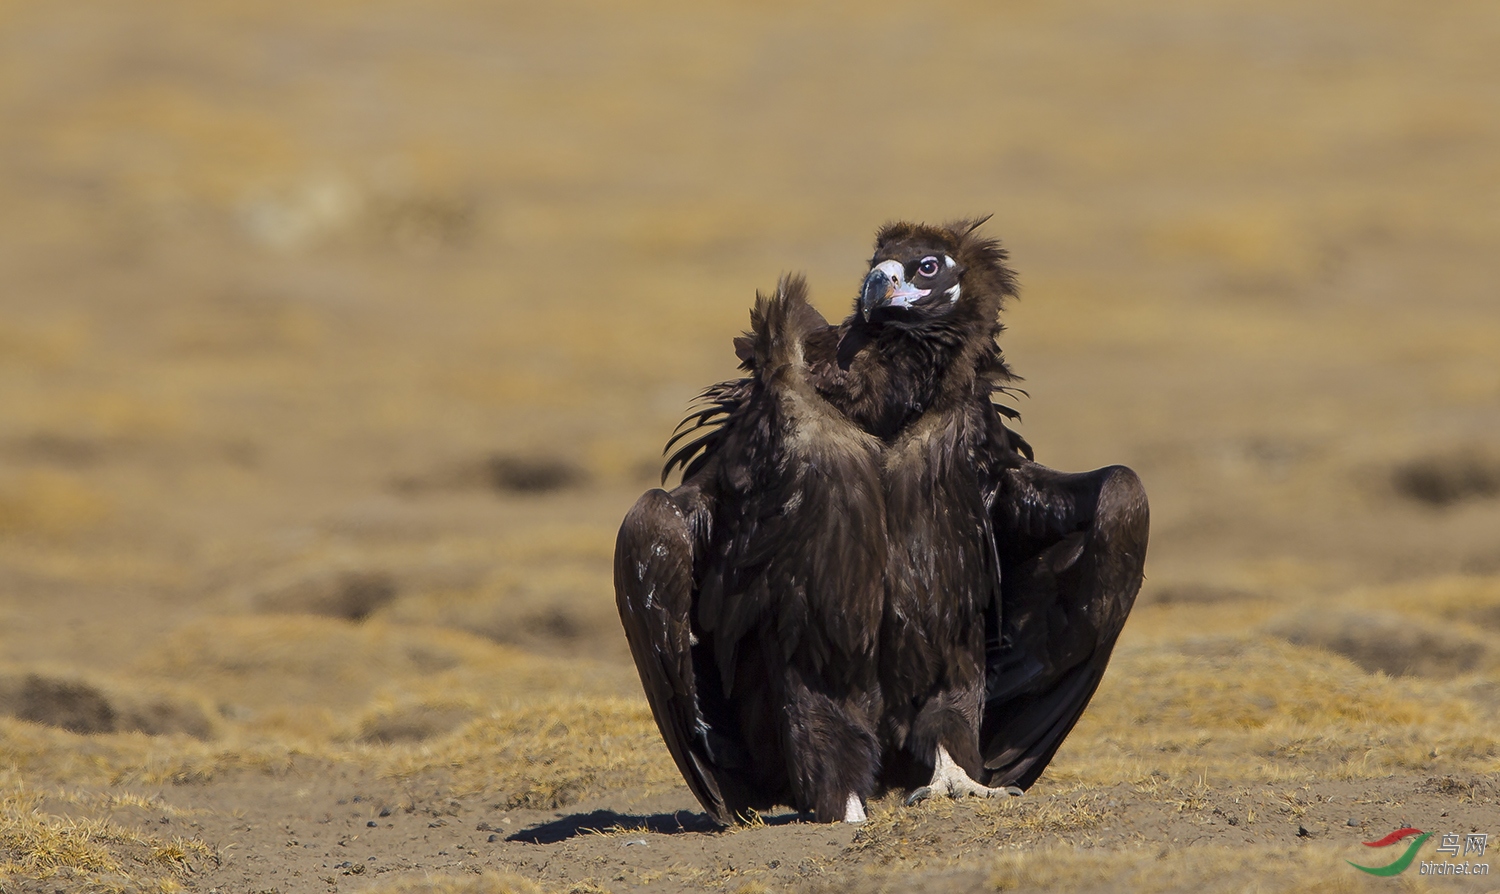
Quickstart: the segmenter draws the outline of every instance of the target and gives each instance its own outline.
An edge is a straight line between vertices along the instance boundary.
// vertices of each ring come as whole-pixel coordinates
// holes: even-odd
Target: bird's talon
[[[938,794],[944,794],[955,800],[965,797],[995,798],[1004,796],[1018,797],[1025,793],[1017,786],[989,787],[977,782],[955,763],[945,747],[938,746],[935,757],[935,769],[931,783],[914,791],[905,802],[909,806]]]

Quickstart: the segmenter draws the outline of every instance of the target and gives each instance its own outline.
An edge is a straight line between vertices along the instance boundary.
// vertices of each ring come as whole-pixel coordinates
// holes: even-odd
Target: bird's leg
[[[867,818],[865,808],[858,794],[852,793],[848,797],[845,815],[843,821],[844,823],[856,824],[865,822]]]
[[[972,779],[952,758],[944,747],[939,745],[936,751],[935,768],[931,783],[914,791],[907,799],[907,805],[915,804],[935,795],[944,795],[955,799],[967,796],[973,796],[989,798],[1004,796],[1018,797],[1024,793],[1022,789],[1013,786],[994,788],[983,786]]]

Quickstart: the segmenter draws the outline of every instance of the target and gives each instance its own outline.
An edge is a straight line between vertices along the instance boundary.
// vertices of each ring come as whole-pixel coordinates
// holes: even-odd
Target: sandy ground
[[[1500,308],[1493,265],[1500,252],[1500,16],[1483,2],[1428,8],[1348,3],[823,5],[266,3],[240,9],[167,1],[147,4],[0,2],[0,891],[201,891],[206,892],[763,890],[1500,890],[1488,877],[1368,878],[1347,864],[1384,865],[1397,854],[1361,845],[1405,825],[1435,833],[1419,860],[1440,863],[1439,834],[1485,834],[1500,849]],[[617,520],[657,475],[660,447],[697,389],[734,372],[732,347],[756,288],[801,269],[829,317],[845,312],[880,222],[991,213],[1024,283],[1002,341],[1029,394],[1016,400],[1040,460],[1064,469],[1128,463],[1146,480],[1154,518],[1148,581],[1096,702],[1039,785],[1017,802],[875,806],[865,827],[818,827],[780,816],[724,833],[707,826],[654,733],[614,613],[609,566]]]

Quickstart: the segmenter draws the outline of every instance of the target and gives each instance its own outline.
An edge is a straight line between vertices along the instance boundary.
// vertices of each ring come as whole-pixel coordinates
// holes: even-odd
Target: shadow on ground
[[[521,830],[506,838],[507,841],[536,844],[555,844],[584,835],[611,832],[649,832],[663,834],[696,833],[711,834],[723,830],[705,814],[681,811],[648,815],[622,814],[605,809],[584,813],[574,814]],[[766,826],[780,826],[798,822],[802,815],[793,812],[760,818]]]

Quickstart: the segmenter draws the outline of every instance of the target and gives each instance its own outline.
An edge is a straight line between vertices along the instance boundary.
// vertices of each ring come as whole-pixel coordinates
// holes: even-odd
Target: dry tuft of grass
[[[200,840],[177,837],[162,839],[104,819],[61,817],[43,811],[48,796],[15,783],[0,792],[0,886],[10,877],[40,879],[92,891],[176,890],[180,881],[210,863],[218,863],[215,851]]]
[[[1129,681],[1129,691],[1115,693],[1114,708],[1097,719],[1104,721],[1111,717],[1137,727],[1176,728],[1195,731],[1248,730],[1286,722],[1331,724],[1374,723],[1390,726],[1408,725],[1429,719],[1433,713],[1425,704],[1389,682],[1350,671],[1349,662],[1265,638],[1230,635],[1125,653],[1120,669],[1111,675],[1123,684]]]
[[[1084,718],[1061,750],[1048,775],[1057,785],[1098,784],[1162,774],[1181,781],[1206,773],[1213,778],[1269,783],[1329,771],[1342,777],[1375,776],[1425,761],[1422,756],[1438,750],[1457,768],[1490,773],[1497,765],[1500,742],[1476,705],[1460,697],[1459,690],[1434,692],[1419,680],[1365,674],[1346,658],[1318,650],[1298,647],[1272,637],[1243,635],[1189,640],[1121,651]]]
[[[455,875],[432,874],[417,878],[407,878],[378,883],[370,889],[375,894],[549,894],[548,890],[527,879],[508,873],[484,871],[477,874]]]
[[[216,715],[208,700],[184,686],[134,680],[101,681],[70,674],[0,667],[0,714],[77,733],[141,732],[150,735],[184,734],[198,739],[212,739],[219,731]]]
[[[1500,630],[1500,574],[1447,575],[1391,586],[1358,588],[1335,597],[1330,604],[1352,611],[1387,611],[1430,623],[1457,622],[1454,632],[1466,638],[1482,632]]]
[[[40,812],[42,798],[40,794],[16,790],[0,796],[0,839],[6,850],[8,859],[4,869],[45,879],[67,869],[92,873],[117,872],[121,867],[104,845],[100,827],[95,823],[44,817]]]
[[[372,701],[411,702],[425,699],[493,703],[529,698],[557,689],[579,693],[618,692],[614,678],[602,679],[588,660],[557,661],[526,654],[460,631],[373,619],[357,625],[333,618],[285,615],[248,615],[207,619],[179,628],[139,663],[142,675],[192,679],[196,687],[239,715],[248,727],[261,731],[279,730],[317,740],[338,734],[338,713],[365,709]]]
[[[1451,575],[1393,586],[1358,588],[1327,599],[1317,612],[1298,612],[1273,622],[1268,629],[1294,643],[1314,647],[1348,657],[1366,671],[1399,676],[1416,676],[1442,680],[1500,680],[1500,649],[1493,644],[1493,632],[1500,628],[1500,575]]]
[[[1453,622],[1441,623],[1388,611],[1325,611],[1303,613],[1281,622],[1272,629],[1293,644],[1323,649],[1349,658],[1367,672],[1380,672],[1394,676],[1415,676],[1446,679],[1500,664],[1500,654],[1473,625]]]
[[[1398,493],[1410,499],[1439,508],[1467,500],[1493,498],[1500,495],[1500,454],[1492,449],[1466,447],[1444,453],[1425,456],[1400,464],[1393,473],[1392,482]]]
[[[1044,840],[1071,840],[1097,827],[1104,818],[1097,794],[1071,792],[1033,792],[1020,799],[972,800],[961,803],[941,798],[912,808],[904,805],[904,793],[893,793],[870,805],[869,820],[856,831],[849,853],[872,859],[885,867],[900,865],[910,868],[940,867],[950,863],[955,846],[965,850],[1007,842]]]
[[[990,891],[1134,892],[1237,892],[1252,890],[1269,894],[1351,894],[1362,889],[1362,880],[1340,871],[1346,854],[1336,847],[1307,845],[1293,850],[1269,846],[1223,847],[1194,847],[1190,858],[1178,849],[1155,847],[1104,852],[1056,847],[1004,853],[997,859],[986,880]]]
[[[482,712],[486,707],[478,699],[454,697],[429,699],[418,699],[399,702],[380,700],[360,716],[356,723],[355,738],[360,742],[371,744],[389,744],[426,741],[449,733]]]
[[[642,698],[563,696],[548,690],[495,709],[493,700],[469,692],[459,698],[430,694],[405,700],[380,698],[365,712],[347,720],[327,719],[318,735],[292,736],[279,721],[268,727],[236,728],[213,742],[127,733],[84,734],[0,717],[0,759],[31,774],[81,783],[141,785],[203,783],[240,769],[279,776],[301,760],[366,767],[391,778],[406,779],[420,775],[437,781],[455,795],[483,792],[516,807],[554,807],[619,789],[659,790],[678,783],[678,777]]]
[[[426,589],[404,596],[378,617],[392,622],[440,625],[470,632],[501,644],[560,654],[600,654],[623,661],[627,659],[614,602],[608,596],[612,589],[611,563],[593,556],[588,561],[537,561],[534,567],[512,567],[492,570],[475,586]]]
[[[384,766],[384,774],[400,779],[421,775],[442,777],[454,793],[496,795],[509,807],[554,808],[613,789],[661,790],[679,783],[677,771],[661,740],[644,700],[558,697],[499,711],[473,722],[445,740],[403,754],[395,753]]]

